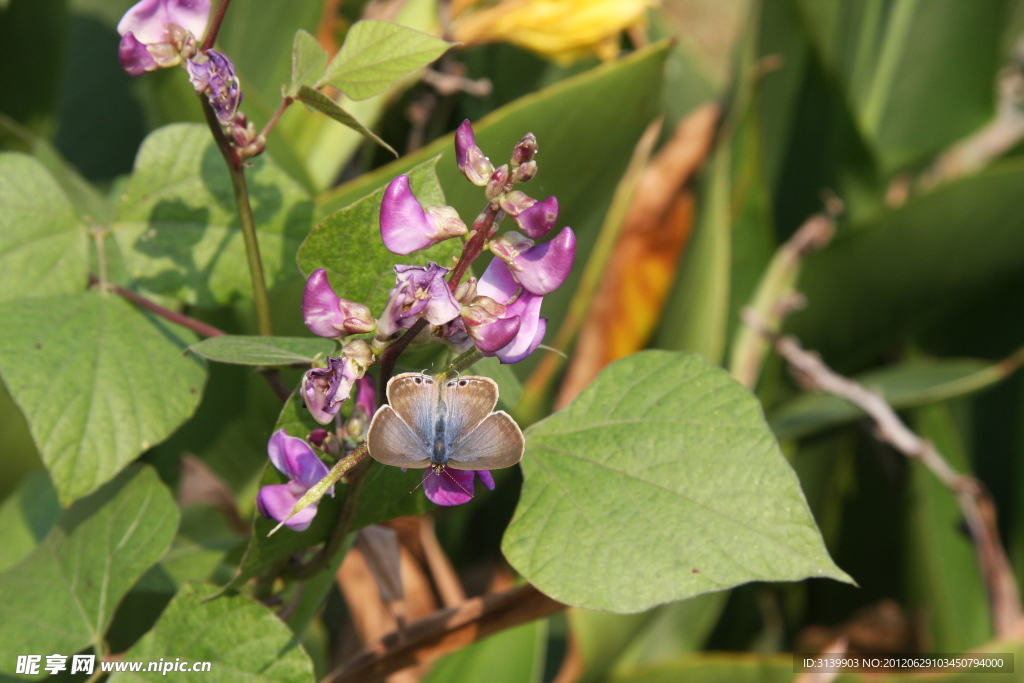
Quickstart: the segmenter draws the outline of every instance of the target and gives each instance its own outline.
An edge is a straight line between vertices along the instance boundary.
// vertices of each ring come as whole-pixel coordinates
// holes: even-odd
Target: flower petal
[[[343,336],[344,332],[344,317],[340,309],[339,300],[329,284],[325,269],[321,268],[316,270],[310,275],[303,293],[302,302],[303,319],[308,329],[318,336],[332,338]]]
[[[520,254],[515,260],[515,264],[518,268],[512,274],[523,287],[534,294],[543,295],[553,292],[565,282],[571,270],[575,258],[576,242],[572,228],[565,227],[553,240],[535,246]]]
[[[490,471],[486,470],[477,470],[476,474],[479,478],[482,484],[488,489],[493,491],[495,488],[495,482]]]
[[[118,49],[118,56],[119,62],[124,71],[132,76],[139,76],[158,68],[156,62],[143,43],[137,40],[132,32],[128,32],[121,39]]]
[[[472,500],[474,489],[474,472],[470,470],[457,470],[450,468],[445,468],[439,474],[430,469],[425,470],[423,477],[423,486],[426,497],[437,505],[450,506],[460,505]]]
[[[268,454],[271,461],[277,470],[291,478],[289,471],[286,453],[287,449],[287,440],[289,437],[283,428],[273,433],[268,443]]]
[[[430,246],[435,242],[434,235],[436,230],[428,218],[421,204],[412,193],[407,175],[399,175],[391,181],[385,191],[380,210],[380,225],[381,237],[387,249],[393,253],[400,255],[407,255]]]
[[[263,517],[280,522],[286,519],[301,496],[296,496],[287,484],[263,486],[260,490],[256,499],[258,510]],[[306,507],[284,524],[296,531],[306,530],[316,515],[318,507],[317,502]]]
[[[302,439],[289,436],[285,436],[285,456],[288,469],[287,475],[307,490],[326,476],[328,469],[324,463],[318,458],[310,446]]]

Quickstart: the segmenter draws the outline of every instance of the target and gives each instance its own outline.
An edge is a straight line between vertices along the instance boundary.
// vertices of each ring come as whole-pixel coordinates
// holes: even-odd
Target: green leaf
[[[229,590],[302,550],[324,542],[328,539],[340,513],[348,487],[340,482],[334,486],[334,496],[325,496],[319,501],[317,514],[308,529],[299,532],[285,526],[271,536],[266,536],[278,523],[256,514],[248,546],[235,576],[224,590]],[[423,472],[414,470],[403,473],[399,469],[372,462],[364,479],[350,531],[401,516],[421,513],[433,507],[416,488]],[[308,439],[310,431],[323,427],[313,419],[304,405],[300,393],[295,391],[283,408],[273,432],[283,429],[291,436]],[[259,486],[287,483],[287,478],[268,462]]]
[[[196,358],[183,356],[182,352],[195,338],[192,333],[139,310],[116,295],[94,291],[43,299],[18,300],[0,305],[0,328],[10,331],[0,337],[0,376],[25,417],[63,505],[95,490],[141,453],[164,439],[192,414],[201,397],[205,374],[203,362]]]
[[[914,601],[925,615],[931,647],[940,652],[965,652],[992,638],[992,624],[985,582],[981,576],[974,545],[969,535],[962,531],[963,515],[955,494],[919,461],[911,460],[908,510],[909,528],[907,553],[909,588]],[[948,404],[937,404],[916,410],[915,427],[922,438],[928,439],[956,471],[970,474],[969,462],[963,441]]]
[[[354,130],[385,148],[397,157],[398,153],[387,143],[354,117],[339,106],[336,102],[319,91],[303,84],[297,91],[296,99],[311,107],[328,115],[333,119]]]
[[[342,47],[332,60],[318,86],[328,84],[336,87],[355,100],[365,99],[384,90],[404,75],[433,61],[453,45],[439,38],[392,22],[371,20],[356,22],[349,31]]]
[[[659,604],[754,581],[790,581],[812,576],[851,580],[830,559],[794,475],[763,418],[759,402],[723,370],[692,354],[649,350],[612,363],[569,406],[526,430],[527,451],[522,463],[525,482],[519,504],[501,545],[505,556],[524,577],[551,597],[574,606],[618,612],[637,612]]]
[[[669,44],[664,41],[524,97],[474,122],[477,144],[495,161],[508,157],[517,141],[529,130],[536,134],[541,150],[539,175],[523,190],[538,199],[557,195],[560,210],[559,225],[571,225],[577,237],[577,264],[586,263],[619,180],[628,163],[636,143],[660,106],[660,92]],[[438,154],[446,154],[436,168],[448,204],[454,206],[468,223],[478,215],[485,203],[483,191],[460,175],[454,160],[452,133],[414,153],[318,197],[318,202],[325,212],[345,207],[388,183],[392,178]],[[542,314],[554,321],[563,319],[583,268],[576,268],[562,288],[545,297]],[[531,370],[541,354],[536,354],[514,367],[520,378]],[[610,101],[628,103],[624,106],[607,106]]]
[[[295,337],[271,337],[236,335],[224,335],[208,338],[190,346],[188,350],[211,361],[248,365],[269,366],[311,362],[318,356],[325,356],[334,350],[335,346],[333,341],[321,338]]]
[[[1008,279],[1019,275],[1024,258],[1024,204],[1020,200],[1020,189],[1024,184],[1024,161],[1017,159],[1000,162],[975,175],[942,186],[931,192],[911,198],[902,208],[882,212],[874,218],[848,226],[826,249],[806,256],[798,287],[807,297],[808,306],[789,318],[787,327],[808,347],[820,352],[826,358],[846,358],[850,364],[904,338],[956,304],[963,307],[976,307],[991,300],[993,292],[1003,293]]]
[[[426,265],[429,260],[451,267],[452,258],[461,253],[462,243],[458,239],[447,240],[409,256],[398,256],[387,250],[380,237],[379,218],[380,206],[389,177],[370,194],[351,205],[331,213],[311,232],[298,250],[297,261],[300,269],[306,277],[318,268],[325,268],[334,291],[342,298],[366,304],[375,312],[382,311],[389,292],[395,285],[394,266],[398,264]],[[433,157],[408,171],[412,191],[424,206],[441,206],[446,203],[434,170],[440,157]]]
[[[111,228],[130,277],[141,287],[158,294],[174,296],[186,302],[211,307],[251,294],[251,281],[229,173],[206,127],[198,124],[175,124],[158,129],[146,138],[136,160],[134,171],[123,194]],[[291,259],[312,224],[312,207],[304,190],[264,155],[251,160],[246,172],[266,279],[270,287],[297,276]]]
[[[638,670],[610,679],[615,683],[676,683],[683,680],[689,683],[794,683],[793,655],[754,655],[743,653],[739,654],[728,654],[696,655],[673,662]],[[837,680],[843,683],[851,683],[845,676]]]
[[[894,408],[901,409],[923,405],[974,392],[1005,378],[1008,370],[1001,365],[973,359],[949,359],[937,361],[911,361],[895,366],[865,373],[855,377],[856,381],[867,387],[880,392]],[[822,392],[807,392],[777,407],[770,416],[770,424],[779,439],[797,438],[857,419],[864,415],[862,410],[844,399]]]
[[[203,600],[217,587],[206,584],[190,584],[183,587],[167,607],[154,628],[125,653],[124,661],[154,662],[162,659],[170,664],[182,658],[192,662],[210,662],[210,668],[197,676],[212,683],[246,681],[265,683],[307,683],[313,679],[313,664],[286,625],[268,608],[243,596],[227,596],[208,601]],[[110,678],[112,682],[152,681],[154,673],[116,673]],[[176,674],[177,679],[189,674]]]
[[[0,575],[0,659],[13,662],[16,655],[34,652],[71,653],[101,642],[118,603],[131,587],[160,557],[170,545],[178,523],[178,511],[170,493],[150,467],[135,466],[88,498],[78,502],[62,515],[41,546],[24,560]]]
[[[449,655],[437,662],[424,679],[424,683],[475,683],[486,680],[490,683],[539,683],[544,680],[544,671],[547,631],[547,620],[537,620],[497,633]]]
[[[83,290],[87,285],[88,263],[88,239],[86,230],[67,197],[58,184],[38,160],[20,153],[0,153],[0,232],[0,302],[23,297],[41,297]]]
[[[6,499],[0,509],[0,571],[5,570],[30,554],[46,536],[60,515],[61,511],[55,491],[45,470],[39,469],[25,477],[14,493]]]
[[[295,97],[301,86],[312,86],[323,74],[327,64],[327,54],[312,35],[303,29],[299,29],[295,34],[292,52],[292,79],[288,94]]]

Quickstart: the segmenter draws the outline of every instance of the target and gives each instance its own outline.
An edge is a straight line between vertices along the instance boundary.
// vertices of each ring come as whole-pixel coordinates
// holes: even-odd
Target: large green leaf
[[[961,3],[956,0],[901,0],[897,2],[842,2],[838,0],[797,0],[813,41],[826,67],[843,86],[862,132],[873,143],[884,166],[891,170],[972,132],[983,124],[992,112],[993,86],[1000,59],[1000,40],[1008,2]]]
[[[189,347],[189,351],[205,358],[216,362],[263,366],[283,365],[312,362],[317,356],[325,356],[333,351],[336,345],[328,339],[304,337],[269,337],[238,335],[222,335],[208,338]]]
[[[40,297],[85,289],[88,267],[88,239],[86,230],[66,195],[40,162],[29,156],[17,153],[1,153],[0,158],[0,222],[0,301],[26,297]]]
[[[1004,378],[1007,371],[1000,365],[972,359],[948,359],[939,361],[912,361],[899,365],[858,375],[855,379],[863,385],[881,393],[889,404],[898,409],[923,405],[978,391]],[[809,392],[800,395],[776,408],[770,415],[770,424],[779,439],[796,438],[854,420],[865,414],[861,409],[842,398],[823,392]]]
[[[453,44],[434,36],[392,22],[372,20],[363,20],[353,25],[347,34],[343,46],[331,61],[318,85],[332,85],[354,100],[366,99],[386,89],[403,76],[415,69],[425,66],[443,54]]]
[[[1024,270],[1024,204],[1019,200],[1024,181],[1024,163],[1017,160],[996,164],[984,172],[941,187],[907,202],[903,207],[847,228],[824,250],[807,256],[798,287],[807,297],[808,307],[789,318],[789,327],[807,347],[820,351],[825,358],[871,354],[911,332],[954,304],[965,305]]]
[[[789,581],[811,576],[850,580],[829,558],[794,474],[765,422],[758,401],[724,371],[693,354],[649,350],[612,363],[568,407],[527,429],[527,451],[522,464],[525,481],[519,505],[503,540],[502,549],[510,563],[541,590],[562,602],[586,608],[627,613],[752,581]]]
[[[306,276],[319,268],[327,268],[329,281],[336,293],[343,298],[368,305],[378,315],[383,309],[389,292],[395,285],[394,264],[425,264],[430,260],[450,268],[453,258],[461,252],[462,242],[455,239],[442,242],[426,250],[407,256],[399,256],[388,251],[381,240],[379,222],[380,207],[386,185],[392,178],[387,178],[379,188],[350,206],[337,210],[326,218],[311,232],[298,251],[297,260],[299,267]],[[435,169],[439,157],[434,157],[408,171],[412,191],[424,206],[441,206],[445,204],[445,197],[439,185]]]
[[[183,587],[167,607],[154,628],[125,653],[124,663],[143,662],[145,668],[149,662],[164,661],[172,665],[180,659],[191,665],[196,662],[209,663],[209,668],[199,673],[175,673],[173,678],[178,679],[192,675],[216,683],[236,683],[242,680],[260,683],[307,683],[313,680],[313,665],[286,625],[268,608],[243,596],[228,596],[208,601],[203,601],[216,587],[205,584],[189,584]],[[140,673],[116,673],[109,679],[113,682],[152,681],[155,674],[144,671]]]
[[[308,529],[299,532],[285,526],[271,536],[266,535],[277,525],[276,521],[264,519],[257,513],[249,543],[239,567],[228,588],[238,587],[241,583],[307,548],[324,542],[330,535],[339,516],[348,487],[340,481],[334,488],[334,496],[325,496],[319,501],[317,514]],[[374,461],[365,475],[350,531],[400,516],[421,513],[432,507],[417,488],[422,472],[415,470],[402,473],[400,469],[379,464]],[[305,407],[299,392],[295,392],[283,408],[274,431],[285,429],[290,436],[308,439],[311,430],[323,427],[315,421]],[[259,486],[286,483],[288,478],[268,463]]]
[[[96,489],[142,452],[163,440],[192,414],[200,399],[206,374],[201,360],[181,353],[196,337],[190,332],[145,313],[115,295],[93,291],[42,299],[23,299],[0,305],[0,327],[9,331],[0,337],[0,376],[24,415],[63,505]]]
[[[555,194],[560,206],[559,225],[571,225],[577,237],[576,264],[586,263],[619,179],[627,165],[640,135],[658,110],[664,63],[670,47],[665,41],[522,98],[473,123],[478,146],[497,164],[503,163],[523,134],[533,131],[540,146],[538,177],[521,188],[538,200]],[[388,183],[394,177],[438,154],[446,153],[436,168],[446,199],[469,224],[486,205],[482,189],[468,182],[457,170],[453,150],[453,135],[448,134],[414,153],[319,197],[318,202],[326,212],[347,206]],[[555,321],[563,319],[583,268],[577,267],[560,289],[545,297],[542,314]],[[515,366],[518,374],[530,371],[539,353]]]
[[[0,572],[20,561],[30,554],[46,536],[60,515],[61,511],[54,489],[45,470],[39,469],[24,478],[18,488],[0,507]]]
[[[187,302],[205,306],[219,305],[251,293],[251,281],[229,173],[206,127],[195,124],[176,124],[159,129],[146,138],[136,160],[134,171],[125,189],[111,227],[130,277],[140,286],[158,294],[175,296]],[[253,160],[246,174],[267,283],[272,286],[297,276],[292,260],[298,246],[312,225],[312,207],[303,189],[264,155]]]
[[[534,621],[498,633],[447,656],[438,662],[424,679],[424,683],[475,683],[486,680],[490,683],[539,683],[544,680],[544,670],[547,630],[547,621]]]
[[[79,502],[62,515],[41,545],[32,554],[0,576],[0,657],[6,662],[15,662],[16,655],[35,652],[70,653],[101,643],[117,604],[133,585],[160,557],[170,545],[178,523],[178,512],[170,493],[150,467],[134,467],[90,497]]]

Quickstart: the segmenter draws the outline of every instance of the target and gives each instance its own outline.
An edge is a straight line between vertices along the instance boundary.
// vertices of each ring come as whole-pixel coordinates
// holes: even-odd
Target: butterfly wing
[[[502,410],[488,416],[473,430],[459,439],[455,444],[447,464],[451,468],[462,470],[487,470],[504,468],[515,464],[521,460],[525,446],[525,439],[519,427],[511,417]]]
[[[424,444],[391,406],[383,405],[374,415],[367,434],[367,443],[371,457],[384,464],[393,466],[420,469],[428,467],[430,463],[430,453]]]
[[[419,438],[423,444],[432,443],[435,435],[435,424],[439,397],[437,385],[433,377],[420,373],[403,373],[392,378],[387,385],[388,402],[402,420]]]
[[[445,384],[441,395],[446,408],[445,423],[445,437],[448,444],[455,445],[461,437],[476,429],[492,412],[498,400],[498,385],[492,380],[486,377],[469,376],[448,380]]]

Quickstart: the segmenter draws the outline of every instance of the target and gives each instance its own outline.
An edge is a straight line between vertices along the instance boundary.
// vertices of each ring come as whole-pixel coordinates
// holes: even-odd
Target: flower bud
[[[505,192],[505,187],[509,179],[509,166],[506,164],[495,170],[487,182],[486,187],[485,194],[488,200],[493,202],[498,197]]]
[[[531,181],[536,176],[538,168],[535,161],[531,160],[516,168],[513,174],[513,181],[519,183]]]
[[[461,315],[468,335],[482,352],[492,354],[503,348],[512,342],[518,334],[521,323],[520,315],[505,317],[506,307],[487,296],[478,296],[471,305],[463,307]]]
[[[538,147],[536,138],[533,133],[527,133],[515,146],[512,157],[512,166],[517,167],[533,160],[538,151]]]
[[[476,279],[471,277],[457,286],[455,293],[455,299],[460,303],[466,304],[472,301],[476,296]]]
[[[376,323],[369,308],[365,305],[348,301],[337,297],[329,284],[325,269],[321,268],[313,272],[308,279],[303,295],[302,304],[303,319],[307,327],[316,335],[329,338],[338,338],[350,335],[371,332],[376,329]]]
[[[538,203],[521,191],[513,191],[503,195],[499,199],[499,205],[508,215],[513,217],[517,216],[523,211]]]
[[[515,222],[522,231],[531,238],[539,239],[547,235],[557,220],[559,208],[557,198],[553,196],[536,203],[522,211],[514,217]]]
[[[381,237],[387,249],[395,254],[406,255],[428,247],[439,241],[466,234],[468,230],[453,207],[430,207],[425,211],[411,190],[408,175],[400,175],[392,180],[385,191],[380,210],[380,223]]]
[[[456,158],[458,169],[475,185],[484,186],[494,171],[493,165],[490,161],[475,144],[475,137],[469,120],[467,118],[457,129],[455,138]]]
[[[510,265],[510,267],[521,254],[534,247],[534,241],[515,231],[510,231],[505,233],[490,243],[489,248],[492,253],[498,258]]]
[[[321,428],[312,430],[308,438],[309,442],[314,446],[322,450],[325,442],[328,436],[328,430]]]

